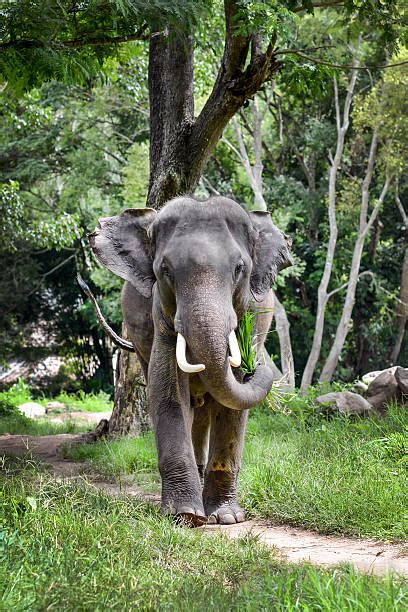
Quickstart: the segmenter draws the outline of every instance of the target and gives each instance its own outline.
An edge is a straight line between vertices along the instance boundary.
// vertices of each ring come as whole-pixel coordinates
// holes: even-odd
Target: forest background
[[[233,197],[248,209],[268,208],[275,223],[293,239],[294,265],[281,274],[275,289],[277,300],[276,326],[269,335],[267,348],[285,381],[306,388],[318,379],[352,381],[365,372],[408,361],[408,347],[405,330],[408,308],[408,225],[404,205],[407,197],[408,121],[406,2],[288,2],[241,2],[225,3],[236,8],[235,36],[274,37],[274,73],[242,106],[225,129],[200,179],[194,195],[203,199],[216,193]],[[0,70],[2,74],[0,145],[0,268],[1,364],[17,359],[36,360],[55,353],[65,358],[55,389],[95,391],[113,389],[112,346],[98,325],[92,306],[81,295],[75,278],[79,272],[91,286],[105,315],[117,332],[121,332],[120,280],[96,263],[86,238],[100,217],[113,215],[128,207],[144,207],[149,189],[149,95],[148,72],[150,35],[169,26],[170,31],[195,32],[194,82],[195,113],[199,114],[212,90],[224,48],[225,23],[222,2],[162,2],[142,4],[137,2],[2,2]]]

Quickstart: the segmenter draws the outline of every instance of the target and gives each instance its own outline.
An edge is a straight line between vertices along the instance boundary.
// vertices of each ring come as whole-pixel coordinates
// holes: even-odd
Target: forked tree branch
[[[254,96],[257,92],[273,75],[278,69],[280,65],[275,58],[276,35],[272,37],[265,51],[262,52],[260,36],[244,35],[240,32],[239,10],[240,6],[237,1],[225,0],[224,4],[225,14],[226,33],[223,57],[213,89],[205,105],[192,127],[190,137],[192,166],[199,157],[200,162],[196,167],[192,177],[192,184],[196,181],[228,122],[247,100]],[[247,60],[250,53],[250,58],[247,64]]]

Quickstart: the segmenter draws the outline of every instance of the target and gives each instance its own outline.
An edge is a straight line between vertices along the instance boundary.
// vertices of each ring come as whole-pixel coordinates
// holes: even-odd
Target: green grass
[[[54,413],[75,411],[94,412],[106,412],[112,410],[113,404],[108,394],[102,391],[97,393],[86,394],[82,391],[72,394],[63,392],[52,398],[44,396],[33,398],[30,388],[23,379],[19,379],[19,381],[6,391],[0,392],[0,416],[12,412],[14,408],[21,404],[33,401],[42,405],[46,406],[49,401],[56,401],[65,404],[65,408],[51,411]]]
[[[133,474],[138,484],[152,491],[159,491],[160,480],[157,465],[157,455],[153,436],[151,432],[137,438],[129,438],[108,441],[102,440],[94,444],[76,445],[65,449],[65,456],[71,460],[78,461],[87,460],[93,470],[110,479],[114,479]]]
[[[266,410],[260,410],[249,422],[243,467],[240,477],[240,490],[244,506],[253,513],[279,522],[302,526],[330,533],[341,533],[395,540],[407,538],[408,532],[408,474],[400,454],[391,455],[382,440],[392,440],[395,433],[403,431],[407,422],[406,408],[390,407],[389,417],[383,419],[371,418],[354,420],[339,416],[326,419],[312,415],[303,417],[278,413],[272,416]]]
[[[47,475],[39,473],[34,465],[21,460],[4,464],[0,479],[2,490],[0,501],[0,610],[130,610],[270,610],[381,611],[406,611],[408,604],[407,586],[402,580],[387,578],[379,579],[358,574],[348,567],[328,570],[317,569],[310,566],[291,566],[277,560],[253,538],[231,541],[220,535],[210,537],[197,530],[183,528],[160,516],[155,508],[128,498],[110,498],[89,487],[52,481]]]
[[[19,415],[0,416],[0,435],[7,434],[15,434],[41,436],[42,435],[51,435],[65,433],[77,433],[89,431],[95,427],[91,424],[81,424],[71,421],[67,421],[62,424],[52,423],[46,419],[38,419],[32,420]]]
[[[408,477],[406,457],[406,435],[408,423],[407,409],[391,405],[388,417],[356,419],[339,416],[327,416],[316,413],[312,407],[311,397],[304,399],[295,395],[283,397],[279,408],[264,406],[254,410],[249,421],[244,453],[244,459],[239,480],[239,495],[244,506],[252,515],[270,519],[275,522],[302,526],[328,533],[340,533],[400,541],[408,536]],[[133,440],[118,440],[68,449],[70,459],[90,459],[94,468],[110,477],[134,473],[137,482],[144,484],[150,480],[145,475],[154,471],[153,483],[157,483],[157,462],[152,434]]]
[[[74,394],[61,393],[51,400],[45,399],[41,401],[44,405],[49,401],[57,401],[65,404],[67,411],[103,412],[109,411],[113,409],[113,403],[107,393],[100,391],[97,393],[85,394],[82,390]]]

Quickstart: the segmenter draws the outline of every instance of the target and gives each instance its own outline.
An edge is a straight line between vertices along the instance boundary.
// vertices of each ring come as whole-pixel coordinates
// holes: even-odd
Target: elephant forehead
[[[198,200],[188,197],[181,197],[170,201],[159,212],[155,225],[159,226],[171,222],[175,224],[182,223],[215,222],[218,220],[234,220],[246,224],[250,224],[247,212],[236,202],[226,197],[210,197],[206,200]]]
[[[241,249],[238,243],[231,234],[224,221],[223,227],[214,225],[210,228],[206,227],[201,228],[196,226],[186,233],[185,228],[178,226],[177,227],[163,249],[163,255],[169,259],[173,264],[181,267],[195,265],[199,267],[216,265],[218,268],[221,263],[229,265],[230,260],[235,260],[239,258],[241,254]]]
[[[225,243],[232,235],[241,247],[248,247],[253,239],[254,230],[248,214],[238,203],[223,197],[216,197],[204,201],[200,201],[189,198],[178,198],[168,203],[159,213],[152,226],[152,231],[156,244],[156,249],[160,251],[171,242],[174,236],[183,240],[194,235],[196,239],[198,231],[206,244],[214,244],[220,241]]]

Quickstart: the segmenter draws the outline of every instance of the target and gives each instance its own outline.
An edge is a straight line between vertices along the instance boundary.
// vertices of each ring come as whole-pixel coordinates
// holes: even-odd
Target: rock
[[[370,372],[362,376],[362,380],[366,385],[370,385],[377,377],[385,372],[390,372],[394,374],[398,366],[395,366],[382,370]]]
[[[374,381],[376,377],[380,375],[382,371],[372,371],[374,372],[370,372],[362,376],[362,380],[364,384],[368,386],[369,385]]]
[[[387,391],[390,393],[396,391],[398,388],[398,384],[395,378],[394,373],[390,370],[384,370],[369,384],[367,392],[368,395],[375,395],[383,391]]]
[[[398,383],[393,372],[397,369],[392,368],[382,371],[371,383],[368,388],[366,398],[377,410],[384,412],[385,409],[388,402],[394,399],[400,399],[401,393],[400,394]]]
[[[66,407],[66,406],[64,403],[56,401],[51,401],[47,403],[46,406],[47,411],[55,411],[53,410],[62,411],[60,410],[65,411]]]
[[[394,375],[400,390],[403,394],[408,394],[408,368],[397,367]]]
[[[18,410],[28,418],[35,419],[35,418],[44,417],[46,413],[46,409],[41,405],[37,403],[33,402],[28,402],[17,406]]]
[[[358,415],[376,412],[372,405],[360,395],[347,391],[342,392],[331,392],[316,398],[316,402],[322,405],[327,405],[338,410],[342,414],[349,415],[354,414]]]

